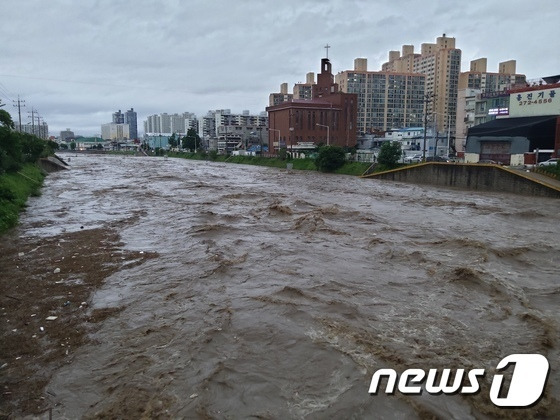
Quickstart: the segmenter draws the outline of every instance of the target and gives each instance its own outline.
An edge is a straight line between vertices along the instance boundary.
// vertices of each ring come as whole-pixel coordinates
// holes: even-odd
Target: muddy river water
[[[157,253],[157,257],[112,274],[91,298],[90,308],[118,307],[123,310],[105,320],[68,364],[57,371],[46,388],[55,401],[54,418],[90,417],[118,412],[125,417],[157,416],[175,418],[423,418],[555,417],[559,411],[560,201],[552,199],[464,191],[332,175],[220,163],[174,159],[71,155],[71,170],[48,175],[41,197],[31,199],[19,230],[21,236],[45,237],[68,231],[112,226],[128,250]],[[493,405],[488,395],[497,362],[514,353],[536,353],[547,356],[551,369],[544,396],[533,408],[510,411]],[[373,372],[390,367],[400,373],[409,368],[486,369],[477,395],[416,395],[368,393]]]

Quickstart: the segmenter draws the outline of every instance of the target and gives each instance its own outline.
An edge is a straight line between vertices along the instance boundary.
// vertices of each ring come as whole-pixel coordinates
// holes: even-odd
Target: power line
[[[13,100],[10,98],[10,94],[7,88],[0,82],[0,94],[10,101]]]

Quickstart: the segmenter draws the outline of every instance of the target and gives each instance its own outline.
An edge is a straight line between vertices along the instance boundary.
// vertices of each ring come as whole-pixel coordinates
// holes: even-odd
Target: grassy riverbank
[[[38,196],[43,182],[44,176],[37,165],[28,163],[24,165],[19,171],[7,173],[0,175],[0,234],[6,231],[17,224],[20,211],[26,206],[26,202],[29,196]]]
[[[172,157],[199,160],[208,160],[218,162],[222,162],[272,167],[281,168],[286,168],[287,164],[291,163],[294,170],[317,170],[314,159],[299,159],[285,160],[278,158],[271,157],[249,156],[204,155],[199,153],[169,152],[167,156]],[[372,163],[356,162],[347,162],[340,168],[333,172],[339,174],[359,176],[363,174],[369,167]]]

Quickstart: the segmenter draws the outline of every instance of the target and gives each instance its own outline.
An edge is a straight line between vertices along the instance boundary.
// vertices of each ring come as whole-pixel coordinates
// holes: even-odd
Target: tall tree
[[[179,142],[177,138],[175,133],[174,132],[168,140],[168,144],[169,144],[171,148],[173,148],[177,147]]]
[[[188,149],[192,151],[197,149],[200,148],[201,144],[200,138],[194,128],[189,128],[186,135],[182,140],[182,145],[184,149]]]
[[[325,172],[331,172],[343,166],[345,161],[345,153],[343,148],[338,146],[323,146],[319,148],[319,152],[315,160],[315,164],[320,171]]]
[[[14,129],[14,124],[10,114],[6,111],[4,110],[0,110],[0,125]]]
[[[378,163],[384,165],[388,168],[395,168],[402,154],[401,143],[397,141],[387,141],[382,144],[378,157]]]

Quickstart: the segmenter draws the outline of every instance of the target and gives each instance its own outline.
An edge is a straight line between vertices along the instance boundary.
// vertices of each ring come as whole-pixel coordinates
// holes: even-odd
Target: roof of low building
[[[296,107],[305,108],[323,108],[342,109],[339,105],[333,103],[325,100],[314,99],[312,100],[296,100],[286,101],[276,105],[272,106],[266,108],[267,111],[275,111],[290,108],[298,108]]]

